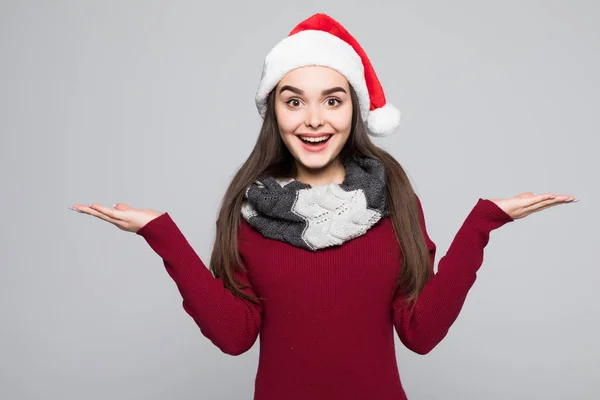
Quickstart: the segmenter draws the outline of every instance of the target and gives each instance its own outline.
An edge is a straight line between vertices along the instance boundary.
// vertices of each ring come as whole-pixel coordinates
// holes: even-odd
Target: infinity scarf
[[[364,234],[388,213],[386,195],[386,176],[384,166],[375,159],[356,156],[344,162],[345,176],[341,184],[334,183],[312,186],[293,179],[286,181],[270,177],[265,177],[252,183],[247,187],[241,211],[244,219],[265,237],[286,242],[295,246],[313,251],[341,244]]]

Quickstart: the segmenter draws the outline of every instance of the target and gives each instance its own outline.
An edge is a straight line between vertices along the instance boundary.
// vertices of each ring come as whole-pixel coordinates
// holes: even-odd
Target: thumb
[[[117,203],[113,205],[115,209],[122,211],[125,211],[133,209],[133,208],[125,204],[121,203]]]
[[[522,193],[516,196],[518,198],[526,198],[534,196],[534,193],[532,192],[526,192]]]

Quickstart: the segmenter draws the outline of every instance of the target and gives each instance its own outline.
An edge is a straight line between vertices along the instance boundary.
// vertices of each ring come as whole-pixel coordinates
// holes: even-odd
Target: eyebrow
[[[331,94],[336,92],[340,92],[347,93],[346,90],[341,87],[335,87],[328,89],[324,90],[321,92],[322,96],[330,95]],[[280,90],[280,95],[283,91],[287,90],[291,91],[299,95],[304,95],[304,91],[295,87],[288,85],[284,85]]]

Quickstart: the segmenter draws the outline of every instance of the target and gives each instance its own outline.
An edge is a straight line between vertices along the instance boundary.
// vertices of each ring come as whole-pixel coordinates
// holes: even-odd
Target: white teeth
[[[324,141],[328,139],[331,135],[324,135],[326,136],[316,137],[308,137],[300,136],[301,140],[314,143]]]

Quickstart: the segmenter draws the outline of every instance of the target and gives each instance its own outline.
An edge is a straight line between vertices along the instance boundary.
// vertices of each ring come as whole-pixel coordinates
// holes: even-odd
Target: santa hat
[[[256,105],[261,117],[265,115],[268,95],[288,72],[299,67],[315,65],[329,67],[344,75],[357,94],[361,114],[370,135],[381,137],[388,136],[396,131],[400,123],[400,112],[393,106],[386,102],[386,97],[372,65],[360,45],[341,24],[325,14],[318,13],[299,23],[288,36],[275,45],[265,58],[260,82],[255,99]]]

